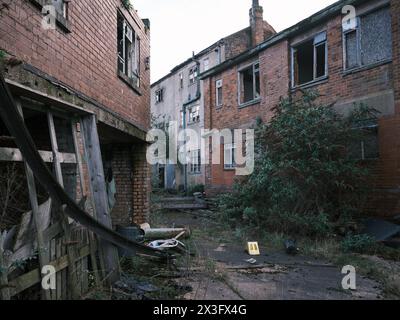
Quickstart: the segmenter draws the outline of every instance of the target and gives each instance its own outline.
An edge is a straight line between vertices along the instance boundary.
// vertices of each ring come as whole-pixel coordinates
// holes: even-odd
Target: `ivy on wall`
[[[133,8],[133,7],[130,1],[131,0],[121,0],[122,3],[124,7],[128,10],[134,9]]]

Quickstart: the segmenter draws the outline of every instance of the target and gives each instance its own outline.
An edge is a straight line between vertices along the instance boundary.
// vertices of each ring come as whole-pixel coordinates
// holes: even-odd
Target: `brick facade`
[[[15,0],[9,1],[9,6],[2,8],[0,20],[0,49],[6,52],[5,78],[68,103],[95,113],[100,125],[117,134],[106,135],[99,131],[101,144],[114,144],[112,168],[116,174],[117,190],[117,202],[112,214],[114,225],[119,224],[127,225],[133,222],[142,223],[148,218],[149,201],[148,170],[147,162],[144,156],[147,145],[145,141],[146,132],[150,126],[150,72],[148,64],[150,57],[150,31],[147,21],[142,21],[135,10],[128,10],[122,5],[121,0],[97,1],[82,0],[68,2],[68,30],[57,25],[56,29],[45,30],[42,26],[41,0]],[[135,89],[118,75],[117,16],[118,11],[122,14],[140,40],[140,87]]]
[[[258,117],[267,123],[272,115],[272,109],[279,101],[280,97],[297,94],[300,90],[291,88],[291,45],[323,31],[327,32],[328,64],[328,74],[326,78],[302,87],[303,88],[318,90],[321,95],[320,101],[327,104],[334,104],[338,110],[345,113],[354,102],[364,102],[382,111],[379,120],[379,159],[370,161],[366,164],[372,167],[371,179],[375,187],[375,191],[365,209],[373,214],[386,215],[397,215],[400,211],[400,143],[397,138],[400,133],[400,72],[399,65],[400,39],[399,26],[400,6],[399,1],[391,0],[390,4],[392,20],[392,60],[346,73],[343,69],[343,58],[342,19],[340,12],[335,16],[319,20],[319,24],[314,24],[307,28],[302,22],[302,30],[276,36],[277,40],[260,46],[252,56],[244,57],[226,66],[204,75],[206,110],[206,128],[244,128],[251,128]],[[238,102],[238,72],[241,67],[255,61],[260,61],[261,101],[240,109]],[[218,191],[229,189],[235,180],[235,171],[225,171],[222,164],[207,166],[207,189],[209,194],[214,194]],[[223,78],[223,106],[219,109],[215,107],[215,81]],[[371,6],[384,4],[384,1],[358,1],[361,5],[355,8],[366,11]]]

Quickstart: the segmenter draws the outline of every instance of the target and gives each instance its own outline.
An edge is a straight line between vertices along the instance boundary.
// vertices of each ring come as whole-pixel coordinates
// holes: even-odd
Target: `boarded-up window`
[[[392,57],[392,39],[390,8],[384,8],[361,17],[358,17],[355,29],[349,30],[344,30],[344,41],[345,65],[346,69],[350,69],[372,64],[391,59]]]

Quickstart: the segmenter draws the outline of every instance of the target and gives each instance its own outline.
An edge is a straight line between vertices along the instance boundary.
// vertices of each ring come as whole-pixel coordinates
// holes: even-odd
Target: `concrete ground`
[[[358,275],[357,280],[357,290],[351,291],[342,289],[342,281],[341,266],[334,266],[327,262],[301,255],[291,256],[286,254],[283,249],[272,252],[267,249],[260,243],[261,255],[254,257],[257,261],[255,267],[245,261],[251,258],[245,251],[243,244],[229,236],[230,231],[225,228],[217,227],[215,221],[198,212],[171,212],[163,213],[158,222],[166,226],[190,226],[192,231],[192,237],[188,245],[196,250],[197,256],[191,259],[188,275],[178,280],[179,285],[191,286],[193,290],[185,295],[183,299],[194,300],[245,300],[249,299],[256,300],[355,300],[360,299],[369,300],[382,299],[383,295],[380,286],[377,282]]]

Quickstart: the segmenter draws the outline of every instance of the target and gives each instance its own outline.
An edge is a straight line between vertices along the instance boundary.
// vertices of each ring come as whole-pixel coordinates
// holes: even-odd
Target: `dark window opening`
[[[378,124],[373,124],[368,126],[355,129],[356,130],[360,130],[360,139],[356,141],[351,145],[349,153],[352,159],[361,160],[371,160],[378,159],[380,154],[379,153]]]
[[[247,103],[260,98],[260,78],[259,63],[250,66],[244,69],[239,73],[240,83],[240,104]]]
[[[319,34],[311,40],[301,44],[293,49],[293,55],[292,57],[293,61],[293,85],[296,86],[305,84],[321,78],[327,76],[327,50],[326,33]]]
[[[164,98],[164,89],[159,89],[161,90],[157,90],[155,94],[155,99],[157,104],[158,103],[163,102]]]

